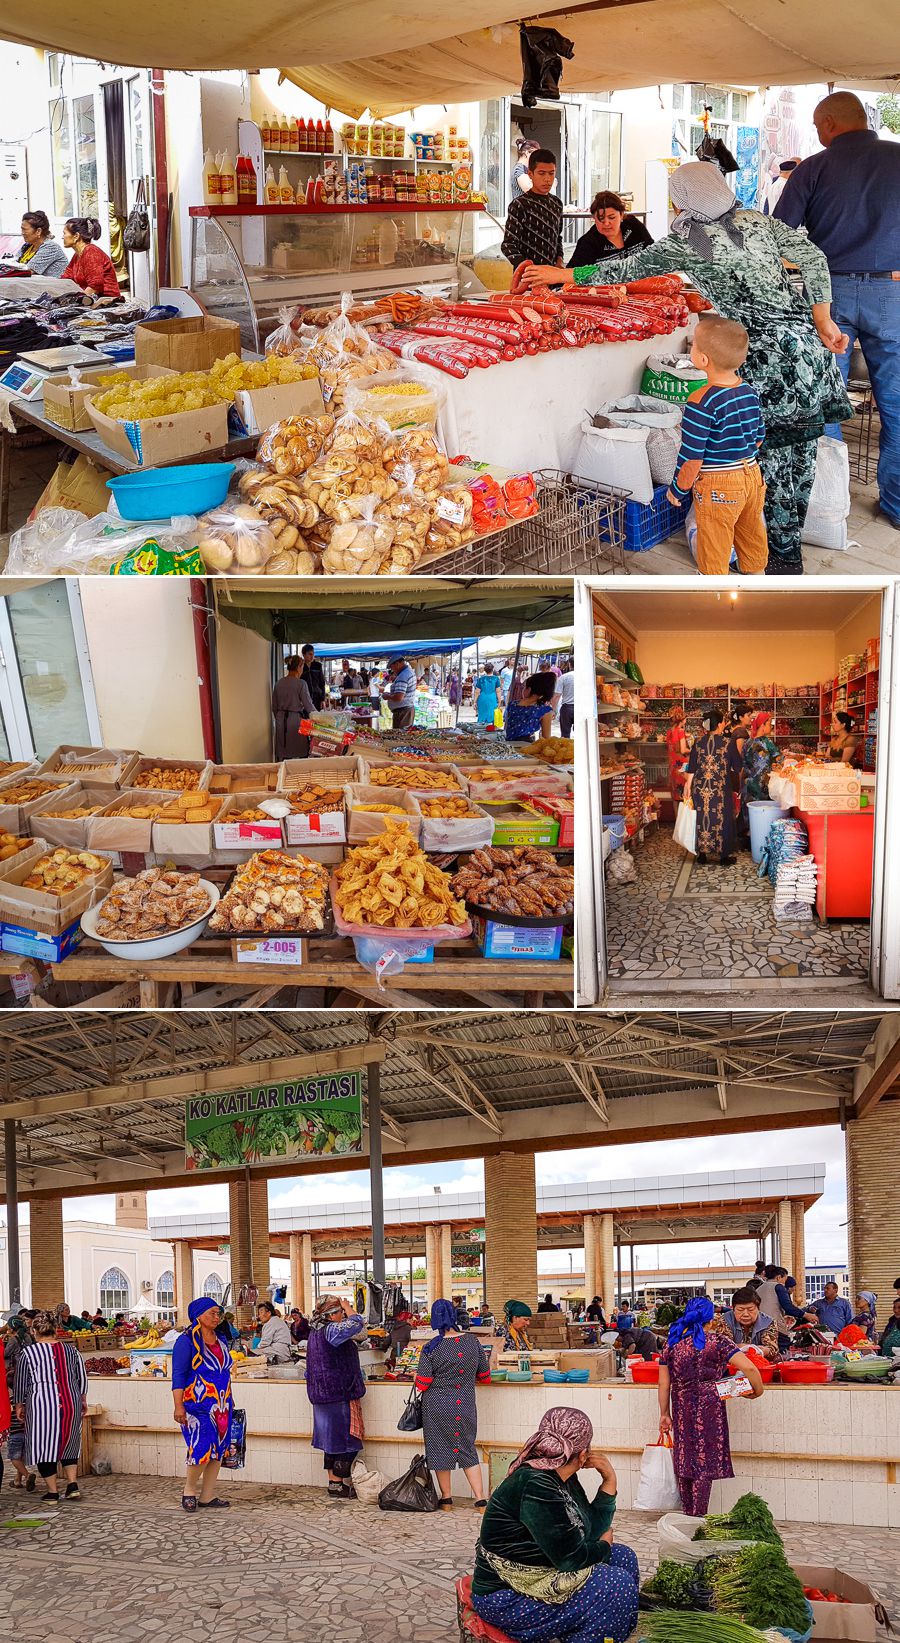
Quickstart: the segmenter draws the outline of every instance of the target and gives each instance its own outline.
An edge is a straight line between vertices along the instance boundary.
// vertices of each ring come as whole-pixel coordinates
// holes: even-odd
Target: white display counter
[[[778,1520],[900,1528],[900,1387],[827,1385],[822,1387],[768,1387],[762,1399],[734,1401],[727,1406],[736,1479],[714,1484],[711,1511],[725,1511],[748,1488],[764,1496]],[[492,1456],[501,1476],[509,1456],[532,1434],[546,1409],[562,1403],[584,1409],[593,1420],[595,1442],[609,1453],[618,1473],[620,1507],[632,1507],[643,1445],[655,1438],[658,1425],[657,1388],[613,1382],[593,1386],[497,1385],[478,1389],[478,1442],[488,1485]],[[107,1455],[116,1471],[176,1478],[184,1476],[184,1443],[172,1417],[172,1388],[164,1381],[91,1377],[89,1399],[104,1411],[94,1421],[94,1454]],[[322,1456],[310,1447],[311,1411],[302,1381],[235,1382],[235,1402],[248,1413],[247,1465],[232,1480],[306,1486],[323,1485]],[[366,1460],[392,1478],[399,1475],[422,1446],[422,1434],[400,1434],[395,1427],[410,1387],[399,1383],[371,1384],[363,1403]],[[469,1494],[463,1476],[454,1474],[457,1493]]]
[[[438,424],[445,450],[451,457],[463,455],[517,472],[548,468],[573,472],[581,438],[580,423],[603,403],[639,391],[644,365],[650,354],[682,353],[690,331],[681,327],[671,334],[638,341],[597,344],[531,356],[474,370],[460,381],[432,367],[421,367],[448,396]]]

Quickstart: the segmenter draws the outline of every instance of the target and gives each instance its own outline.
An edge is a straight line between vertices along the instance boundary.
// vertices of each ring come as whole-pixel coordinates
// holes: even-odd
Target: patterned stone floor
[[[187,1518],[178,1507],[178,1484],[157,1478],[116,1477],[85,1480],[83,1501],[59,1507],[55,1518],[41,1529],[0,1530],[3,1583],[0,1637],[36,1643],[295,1643],[457,1643],[453,1587],[457,1575],[471,1569],[480,1518],[464,1507],[436,1517],[387,1516],[356,1503],[329,1503],[324,1491],[223,1482],[232,1510]],[[787,1552],[798,1559],[860,1568],[889,1610],[896,1630],[900,1613],[900,1583],[894,1531],[792,1524],[783,1529]],[[616,1534],[636,1549],[645,1575],[656,1566],[655,1521],[644,1514],[625,1512],[616,1517]],[[22,1496],[2,1489],[3,1517],[20,1508]]]
[[[768,880],[760,880],[749,853],[740,853],[734,867],[700,866],[674,843],[670,826],[653,832],[634,850],[637,882],[619,884],[607,875],[606,884],[610,993],[646,991],[648,984],[662,984],[668,990],[708,992],[718,986],[754,993],[775,988],[802,990],[808,994],[816,982],[854,981],[865,987],[869,961],[869,925],[862,921],[781,925],[774,917],[772,892]]]

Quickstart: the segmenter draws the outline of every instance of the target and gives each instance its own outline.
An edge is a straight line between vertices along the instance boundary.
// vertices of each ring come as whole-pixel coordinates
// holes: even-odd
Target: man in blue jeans
[[[811,240],[826,254],[832,276],[832,318],[850,338],[850,348],[837,357],[846,381],[854,340],[858,339],[868,370],[881,422],[878,480],[881,513],[900,532],[900,145],[881,140],[868,128],[866,112],[859,98],[849,92],[835,92],[818,103],[813,118],[823,150],[804,160],[791,175],[772,214],[793,227],[805,227]]]

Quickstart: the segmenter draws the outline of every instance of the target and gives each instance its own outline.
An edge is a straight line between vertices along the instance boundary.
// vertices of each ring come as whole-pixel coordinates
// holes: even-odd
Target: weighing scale
[[[113,357],[82,345],[73,345],[33,351],[23,354],[0,375],[0,389],[28,401],[34,401],[42,397],[45,380],[48,376],[62,372],[73,366],[93,368],[117,364]]]

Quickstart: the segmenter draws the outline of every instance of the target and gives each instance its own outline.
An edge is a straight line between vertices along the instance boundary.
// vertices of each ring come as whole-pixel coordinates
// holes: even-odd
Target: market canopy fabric
[[[427,102],[471,101],[513,92],[521,83],[517,22],[505,0],[457,0],[451,11],[457,34],[446,36],[448,13],[417,0],[278,0],[251,9],[241,0],[220,0],[213,12],[167,0],[136,10],[116,0],[98,0],[91,6],[72,6],[68,0],[5,0],[1,30],[8,40],[112,63],[185,70],[256,69],[299,63],[283,71],[287,77],[333,107],[356,117],[369,106],[375,114],[390,114]],[[851,8],[842,0],[590,0],[569,10],[528,13],[575,40],[575,58],[564,65],[563,88],[568,91],[626,88],[675,81],[753,85],[834,82],[889,88],[900,71],[900,9],[894,0],[860,0]]]
[[[529,633],[573,622],[572,583],[561,581],[478,580],[468,583],[393,579],[374,593],[371,587],[330,578],[298,587],[297,582],[272,578],[230,584],[215,588],[218,615],[257,632],[267,640],[286,644],[331,643],[345,652],[354,642],[377,643],[382,635],[385,642],[452,639],[458,647],[460,633],[492,637],[509,631]]]
[[[421,657],[436,655],[455,655],[461,647],[465,648],[476,643],[474,638],[461,638],[457,639],[398,641],[383,643],[354,642],[350,660],[362,657],[384,658]],[[316,644],[316,654],[319,660],[341,659],[348,655],[346,646]]]
[[[755,86],[826,83],[891,90],[900,71],[900,6],[877,0],[860,0],[852,9],[838,0],[680,0],[605,0],[539,15],[541,20],[575,41],[574,58],[563,67],[562,91],[575,92],[636,88],[666,81]],[[520,88],[522,76],[517,23],[510,22],[508,8],[498,8],[494,27],[432,38],[412,54],[401,48],[382,54],[387,38],[376,26],[368,36],[379,43],[379,54],[320,65],[306,52],[301,66],[282,70],[285,77],[330,106],[356,118],[368,107],[374,116],[389,116],[420,104],[476,101],[508,94]]]

